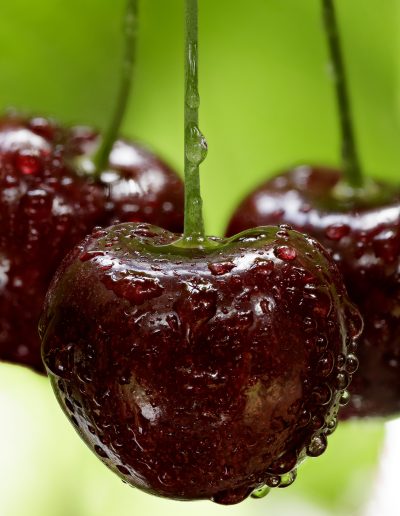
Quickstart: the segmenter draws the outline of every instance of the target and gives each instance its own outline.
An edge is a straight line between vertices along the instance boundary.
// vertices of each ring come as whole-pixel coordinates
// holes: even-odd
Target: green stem
[[[185,135],[185,162],[184,166],[185,180],[185,208],[184,241],[204,241],[204,225],[202,211],[202,202],[200,190],[199,166],[206,156],[207,152],[207,144],[204,137],[199,129],[199,111],[200,99],[198,89],[198,0],[186,0],[186,14],[185,69],[185,107],[184,111]]]
[[[103,138],[101,145],[94,157],[95,172],[94,175],[97,179],[109,162],[109,157],[121,126],[129,98],[132,82],[136,51],[138,8],[138,0],[127,0],[124,22],[124,55],[122,65],[121,76],[117,101],[110,123]]]
[[[341,46],[337,19],[334,4],[334,0],[322,0],[323,8],[323,16],[329,47],[335,85],[341,129],[342,149],[343,171],[346,179],[349,185],[354,188],[360,188],[363,184],[363,177],[355,139],[345,69]]]

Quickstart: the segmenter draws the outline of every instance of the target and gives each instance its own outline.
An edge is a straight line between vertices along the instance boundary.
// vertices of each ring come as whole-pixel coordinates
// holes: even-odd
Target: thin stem
[[[341,130],[343,170],[346,180],[351,187],[358,188],[363,185],[363,177],[359,158],[355,139],[347,83],[346,74],[342,52],[336,13],[335,14],[334,0],[322,0],[323,8],[323,16],[329,47],[332,68],[336,91]]]
[[[126,9],[124,19],[124,54],[121,72],[121,76],[117,101],[110,123],[103,138],[102,143],[94,158],[95,172],[95,177],[98,177],[107,165],[114,143],[117,138],[123,120],[130,94],[132,82],[136,51],[138,8],[138,0],[127,0]]]
[[[206,156],[207,152],[207,143],[198,126],[199,122],[199,111],[200,99],[198,89],[198,0],[186,0],[186,30],[185,53],[185,108],[184,112],[185,134],[185,162],[184,166],[185,178],[185,211],[184,240],[204,240],[204,227],[202,211],[202,202],[200,190],[199,166]]]

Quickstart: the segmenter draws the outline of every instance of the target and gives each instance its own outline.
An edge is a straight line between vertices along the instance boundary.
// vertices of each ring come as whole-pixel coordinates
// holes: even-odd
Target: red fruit
[[[285,223],[292,225],[295,229],[310,234],[328,249],[343,273],[349,295],[359,308],[365,323],[365,328],[359,343],[358,357],[361,365],[350,387],[351,397],[348,407],[341,413],[341,417],[384,416],[400,413],[400,193],[398,189],[389,190],[387,186],[377,185],[382,195],[373,201],[352,200],[341,202],[335,200],[334,191],[341,177],[340,171],[318,167],[299,167],[269,180],[254,191],[241,203],[231,220],[227,231],[228,235],[259,225]]]
[[[104,172],[99,181],[78,175],[72,161],[81,150],[87,150],[82,142],[82,129],[67,131],[50,121],[42,118],[25,119],[15,116],[8,116],[0,119],[0,359],[29,366],[43,372],[37,326],[45,294],[52,276],[66,253],[97,225],[108,224],[116,220],[144,220],[162,224],[173,230],[181,230],[183,217],[183,186],[181,180],[164,164],[148,152],[130,142],[116,142],[111,158],[110,171]],[[92,140],[96,138],[95,133],[87,130],[84,134]]]
[[[286,228],[261,228],[227,239],[211,238],[205,248],[186,248],[175,241],[179,236],[147,224],[120,224],[92,234],[63,261],[48,292],[40,328],[44,361],[59,402],[82,438],[104,463],[128,483],[153,494],[179,499],[211,499],[222,504],[238,503],[260,486],[284,487],[294,481],[296,464],[307,455],[318,456],[326,449],[328,435],[334,430],[339,403],[347,398],[347,387],[351,378],[354,343],[362,324],[358,313],[349,302],[335,264],[315,241]]]

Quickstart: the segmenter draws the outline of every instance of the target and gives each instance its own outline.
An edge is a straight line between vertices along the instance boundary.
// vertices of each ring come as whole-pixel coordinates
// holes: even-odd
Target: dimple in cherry
[[[198,127],[198,77],[197,0],[186,0],[185,147],[185,222],[183,234],[176,234],[149,224],[120,224],[92,233],[64,259],[48,293],[40,327],[43,356],[55,394],[67,417],[93,452],[125,482],[150,493],[179,500],[210,499],[221,504],[235,504],[249,496],[264,497],[272,487],[288,487],[296,478],[296,466],[305,456],[318,457],[326,448],[328,435],[334,432],[339,406],[347,397],[347,388],[352,376],[347,366],[362,324],[359,314],[349,300],[333,260],[316,241],[286,227],[259,227],[226,239],[205,236],[200,191],[199,167],[206,154],[206,142]]]
[[[290,223],[295,229],[312,235],[328,249],[343,273],[350,297],[358,306],[364,319],[365,325],[358,352],[360,367],[350,388],[351,396],[348,407],[340,413],[343,418],[353,417],[390,416],[400,412],[400,293],[399,285],[400,227],[400,189],[395,187],[363,177],[355,140],[345,73],[333,0],[323,0],[322,5],[333,70],[342,138],[342,171],[323,166],[300,166],[280,174],[264,183],[246,197],[237,209],[232,217],[227,230],[228,235],[262,224]]]

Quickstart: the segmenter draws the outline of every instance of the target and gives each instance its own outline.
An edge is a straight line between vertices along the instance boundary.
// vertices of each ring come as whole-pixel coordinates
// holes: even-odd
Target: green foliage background
[[[200,0],[201,17],[200,82],[202,100],[201,125],[209,144],[209,156],[202,168],[202,185],[208,233],[222,234],[227,220],[237,201],[261,180],[284,167],[300,162],[339,164],[339,142],[334,98],[327,62],[327,53],[321,22],[319,0]],[[224,513],[244,515],[273,514],[318,514],[356,515],[365,501],[365,493],[373,477],[383,429],[381,423],[342,425],[330,442],[326,455],[302,466],[298,481],[288,490],[279,490],[263,501],[250,501],[229,510],[205,503],[187,504],[159,500],[129,489],[98,463],[68,426],[53,399],[47,381],[21,369],[0,364],[0,495],[2,516],[123,516],[145,512],[151,514]],[[120,31],[124,0],[14,0],[10,2],[0,1],[0,108],[11,106],[23,111],[51,115],[66,123],[85,123],[104,128],[113,107],[118,81],[122,41]],[[359,144],[366,173],[396,182],[400,160],[399,89],[397,78],[399,66],[397,33],[399,4],[398,0],[337,0]],[[166,157],[178,170],[182,171],[183,139],[183,0],[142,0],[140,38],[135,85],[123,133],[138,138]]]

